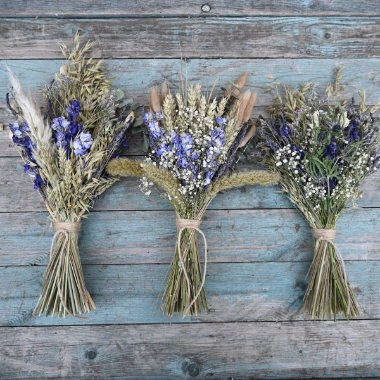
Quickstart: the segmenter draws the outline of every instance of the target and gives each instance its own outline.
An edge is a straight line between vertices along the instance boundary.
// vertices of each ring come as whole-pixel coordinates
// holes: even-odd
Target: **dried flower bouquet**
[[[125,159],[114,160],[106,167],[110,174],[142,177],[141,189],[148,196],[151,192],[150,188],[154,183],[161,188],[175,209],[177,217],[177,242],[168,280],[163,297],[162,311],[169,316],[176,312],[183,316],[201,313],[202,308],[209,311],[204,287],[207,263],[207,244],[205,236],[200,228],[202,217],[209,204],[218,192],[234,187],[250,184],[270,185],[277,182],[279,176],[265,171],[244,172],[231,175],[227,175],[229,169],[234,162],[238,148],[245,143],[256,129],[251,125],[250,119],[256,96],[249,91],[241,92],[248,76],[244,73],[237,81],[226,89],[225,95],[219,99],[205,96],[200,85],[187,87],[183,85],[181,91],[173,96],[164,83],[161,94],[154,87],[151,94],[151,110],[143,116],[151,154],[142,163]],[[200,234],[204,240],[205,250],[204,268],[202,272],[196,232]]]
[[[88,43],[82,47],[76,34],[72,50],[62,44],[62,52],[68,60],[61,68],[53,81],[44,88],[45,114],[42,116],[40,109],[31,96],[25,94],[17,77],[9,69],[9,75],[12,86],[12,101],[7,94],[8,107],[18,120],[10,124],[11,137],[25,163],[24,170],[34,181],[34,189],[39,192],[49,212],[56,231],[52,244],[49,263],[44,276],[44,282],[39,301],[35,309],[35,314],[57,315],[61,316],[82,314],[96,307],[85,285],[78,247],[78,235],[82,219],[93,205],[98,197],[118,179],[105,174],[105,168],[110,159],[117,156],[126,143],[126,131],[135,119],[132,112],[126,119],[124,115],[126,103],[121,104],[122,91],[111,91],[111,85],[106,76],[104,62],[85,58],[85,53],[91,49],[94,43]]]
[[[311,226],[315,244],[313,259],[310,270],[310,279],[304,300],[304,307],[310,314],[313,319],[336,318],[337,313],[343,313],[346,318],[359,316],[359,308],[356,298],[347,278],[343,259],[334,242],[336,231],[336,224],[348,201],[354,202],[360,194],[359,187],[363,179],[377,169],[380,157],[379,144],[379,119],[371,114],[378,106],[369,109],[364,103],[364,92],[360,93],[362,100],[357,108],[352,101],[337,101],[342,71],[339,69],[336,84],[327,86],[327,99],[319,99],[315,92],[313,83],[308,83],[298,90],[287,86],[283,95],[277,95],[272,117],[267,119],[260,118],[259,135],[262,141],[256,146],[262,149],[263,159],[270,167],[281,175],[280,185]]]

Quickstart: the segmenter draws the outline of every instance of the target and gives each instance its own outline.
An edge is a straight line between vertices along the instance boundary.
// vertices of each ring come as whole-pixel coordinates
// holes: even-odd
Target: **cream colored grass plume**
[[[229,175],[228,170],[234,162],[236,153],[240,145],[246,143],[255,132],[250,119],[257,95],[243,89],[249,75],[245,72],[232,84],[227,89],[224,97],[218,98],[211,94],[206,95],[202,93],[202,88],[199,84],[187,86],[182,83],[183,92],[172,95],[165,83],[159,93],[158,86],[152,89],[150,97],[150,113],[145,115],[146,120],[152,120],[152,126],[146,121],[146,126],[149,133],[151,128],[155,128],[150,136],[151,152],[148,158],[142,162],[124,158],[112,161],[107,167],[109,174],[117,176],[133,176],[142,178],[141,187],[145,194],[151,194],[146,185],[152,182],[162,190],[175,209],[177,217],[177,242],[169,273],[167,285],[163,297],[162,309],[167,316],[177,312],[183,316],[201,313],[202,308],[209,312],[204,285],[207,262],[207,251],[205,255],[203,274],[198,248],[196,231],[202,236],[207,249],[206,238],[200,228],[202,217],[209,204],[218,192],[246,185],[274,185],[280,180],[277,174],[264,171],[249,171]],[[192,149],[198,153],[192,160],[193,164],[197,163],[197,174],[192,177],[194,181],[205,176],[207,163],[205,150],[210,146],[208,142],[215,131],[219,132],[223,125],[224,131],[224,145],[217,160],[217,165],[211,183],[201,182],[191,187],[188,180],[182,180],[181,165],[175,163],[175,158],[182,153],[176,151],[177,147],[173,145],[168,155],[156,154],[161,145],[154,146],[158,134],[166,143],[176,136],[183,138],[192,134]],[[250,138],[245,138],[248,132]]]
[[[52,130],[49,124],[45,122],[41,114],[40,108],[38,106],[34,101],[31,95],[32,94],[26,95],[17,76],[13,73],[7,65],[8,76],[13,89],[15,101],[21,109],[24,120],[28,124],[31,131],[31,138],[37,145],[38,148],[44,146],[52,155],[55,149],[55,145],[53,141]]]

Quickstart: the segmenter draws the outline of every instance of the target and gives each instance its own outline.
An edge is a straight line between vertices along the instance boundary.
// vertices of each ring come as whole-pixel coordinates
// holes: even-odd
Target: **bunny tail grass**
[[[119,159],[114,159],[107,165],[106,169],[107,173],[113,176],[128,176],[143,177],[144,173],[141,165],[141,161],[133,160],[126,158],[121,158]]]
[[[181,201],[181,197],[179,197],[180,192],[179,191],[179,184],[177,180],[167,171],[149,163],[144,163],[143,166],[144,177],[153,182],[168,194],[174,207]]]
[[[274,185],[278,183],[280,179],[279,173],[270,172],[268,171],[258,170],[256,171],[252,171],[239,173],[235,174],[222,178],[218,181],[210,188],[210,193],[215,194],[221,191],[236,187],[240,187],[246,185],[266,185],[264,186]]]

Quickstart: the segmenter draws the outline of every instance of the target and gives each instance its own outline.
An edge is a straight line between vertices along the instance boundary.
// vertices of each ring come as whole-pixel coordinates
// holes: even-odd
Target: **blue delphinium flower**
[[[161,156],[166,152],[169,150],[169,146],[164,142],[161,142],[158,147],[157,151],[156,152],[157,156]]]
[[[66,148],[68,144],[67,145],[66,137],[65,133],[58,131],[56,134],[56,145],[61,148]]]
[[[73,142],[74,154],[80,156],[84,155],[88,153],[93,143],[92,135],[88,132],[81,132],[78,139],[77,137]]]
[[[291,135],[291,130],[289,126],[285,123],[281,125],[280,129],[280,133],[282,137],[284,137],[289,138]]]
[[[328,183],[325,184],[325,188],[326,194],[331,195],[332,192],[338,183],[338,179],[334,177],[335,178],[329,178]]]
[[[224,139],[225,135],[225,131],[222,127],[218,127],[210,131],[209,135],[211,139],[210,140],[207,146],[206,153],[206,159],[204,162],[204,171],[205,169],[203,188],[205,189],[212,181],[212,179],[218,167],[216,159],[221,152],[225,144],[225,140]]]
[[[205,174],[204,187],[206,187],[210,184],[214,174],[214,171],[207,171]]]
[[[351,142],[356,141],[360,139],[360,135],[358,130],[357,127],[357,122],[354,120],[352,120],[347,127],[346,129],[345,127],[345,132],[349,135],[347,135],[349,142]]]
[[[37,174],[36,174],[33,182],[34,184],[34,190],[39,190],[45,183],[41,177]]]
[[[34,186],[34,190],[39,190],[45,183],[38,173],[40,168],[39,168],[37,164],[31,160],[27,161],[24,165],[24,173],[27,173],[33,180]]]
[[[221,126],[225,126],[227,125],[227,121],[226,118],[221,117],[217,117],[215,120],[218,125]]]
[[[12,132],[13,136],[20,138],[23,134],[22,130],[20,128],[18,121],[16,121],[14,122],[9,124],[10,129]]]
[[[69,112],[68,118],[61,116],[53,119],[52,128],[55,132],[55,138],[57,147],[66,149],[67,158],[69,159],[71,151],[70,147],[71,145],[71,141],[77,137],[83,130],[83,125],[75,121],[81,110],[81,106],[78,100],[73,100],[69,102],[69,106],[65,109]],[[78,147],[78,142],[76,144]]]
[[[221,151],[222,147],[224,147],[225,141],[224,142],[225,133],[223,128],[219,127],[218,127],[210,131],[209,135],[211,138],[211,142],[210,140],[209,146],[211,146],[215,149],[213,149],[214,152],[219,154]]]
[[[29,159],[33,159],[33,148],[36,148],[36,146],[32,141],[28,134],[29,131],[30,133],[30,129],[27,123],[23,122],[21,126],[20,125],[18,121],[9,124],[10,130],[11,130],[13,135],[12,138],[13,143],[18,146],[21,147],[24,152]]]
[[[192,138],[189,133],[186,133],[180,136],[180,138],[179,148],[178,153],[179,155],[183,155],[190,156],[193,146],[193,142]]]
[[[144,113],[143,116],[143,121],[144,123],[148,123],[149,121],[153,120],[153,114],[150,112],[146,112],[148,113]]]
[[[83,131],[83,126],[80,124],[74,121],[73,121],[69,124],[69,128],[68,129],[70,133],[71,137],[75,137],[75,136]]]
[[[173,147],[177,150],[179,148],[180,142],[180,138],[178,134],[177,134],[173,131],[171,131],[170,140],[170,141],[173,145]]]
[[[64,117],[62,116],[53,119],[52,129],[58,132],[62,132],[66,131],[69,127],[70,123],[71,122]]]
[[[303,160],[305,155],[304,151],[299,147],[296,144],[292,143],[291,145],[290,143],[290,148],[292,152],[296,152],[300,157],[301,160]]]
[[[30,129],[27,123],[25,122],[23,122],[21,128],[20,126],[20,130],[23,132],[21,133],[29,133],[30,131]]]
[[[153,120],[148,123],[148,130],[151,136],[154,140],[156,140],[161,137],[162,137],[162,131],[157,121],[155,120]]]
[[[336,137],[332,135],[330,144],[325,148],[325,153],[329,160],[334,160],[335,158],[336,152],[338,149],[338,145],[336,141]]]
[[[69,115],[68,119],[76,119],[81,111],[81,105],[79,101],[75,100],[70,100],[69,103],[68,107],[65,109],[68,111]]]
[[[189,161],[187,157],[186,156],[182,156],[180,157],[179,157],[178,161],[178,165],[179,167],[184,169],[188,168],[189,164]]]

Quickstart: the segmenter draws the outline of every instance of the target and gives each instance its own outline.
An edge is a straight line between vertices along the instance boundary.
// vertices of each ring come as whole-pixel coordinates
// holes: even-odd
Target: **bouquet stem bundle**
[[[177,312],[181,315],[194,314],[199,314],[203,308],[209,312],[204,286],[207,267],[207,243],[204,235],[200,228],[201,220],[177,219],[177,239],[175,251],[170,267],[170,273],[163,297],[163,310],[165,314],[170,315]],[[200,233],[204,239],[205,249],[204,268],[202,272],[196,232]]]
[[[81,223],[55,223],[56,232],[52,243],[50,260],[44,276],[45,278],[39,301],[33,313],[40,314],[46,309],[47,314],[60,316],[81,314],[89,311],[95,309],[95,305],[89,293],[86,288],[84,280],[78,246],[78,234],[80,229]]]
[[[304,299],[304,309],[310,314],[313,319],[322,319],[327,316],[336,315],[342,313],[348,317],[356,317],[360,314],[357,301],[353,291],[348,281],[343,259],[333,241],[336,234],[336,229],[313,229],[313,236],[315,240],[315,244],[313,260],[310,269],[310,277],[309,282]]]

